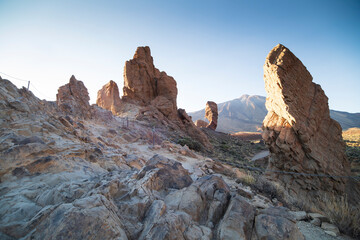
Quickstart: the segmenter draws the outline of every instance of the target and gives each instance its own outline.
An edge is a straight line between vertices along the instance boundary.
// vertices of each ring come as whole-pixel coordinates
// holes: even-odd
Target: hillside
[[[219,117],[217,130],[222,132],[231,133],[243,131],[259,131],[261,128],[263,120],[267,113],[265,105],[266,97],[255,95],[242,95],[241,97],[233,100],[218,104],[218,111]],[[355,127],[360,127],[360,113],[351,113],[334,110],[330,110],[330,116],[340,124],[344,130]],[[205,116],[205,109],[203,109],[198,111],[189,113],[194,122],[199,119],[206,121]]]

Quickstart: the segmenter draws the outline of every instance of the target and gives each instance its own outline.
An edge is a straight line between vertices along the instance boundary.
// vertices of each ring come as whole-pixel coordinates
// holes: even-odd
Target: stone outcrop
[[[212,101],[208,101],[206,104],[205,113],[205,117],[209,120],[209,124],[208,124],[207,128],[214,130],[216,130],[217,125],[218,121],[218,110],[217,105],[216,103]]]
[[[208,123],[202,120],[196,120],[194,123],[196,126],[202,128],[200,127],[204,128],[208,126]]]
[[[97,96],[96,104],[100,107],[109,110],[115,115],[119,110],[121,105],[121,101],[117,84],[113,81],[111,80],[110,82],[103,86],[101,90],[98,91]]]
[[[126,101],[134,101],[146,105],[152,104],[162,113],[167,117],[172,118],[176,118],[177,105],[176,101],[177,93],[176,81],[172,77],[167,75],[165,72],[161,72],[156,68],[155,68],[149,47],[138,47],[133,58],[125,63],[124,76],[123,99]]]
[[[146,118],[148,120],[155,120],[175,132],[181,132],[199,142],[207,149],[213,149],[205,134],[201,130],[196,127],[184,109],[178,109],[176,104],[177,92],[176,81],[171,77],[155,68],[149,47],[138,47],[133,58],[125,63],[124,76],[123,96],[122,100],[127,103],[134,103],[143,106],[137,118],[138,120]],[[179,134],[175,137],[178,138],[184,134]]]
[[[288,208],[279,207],[279,201],[260,194],[239,182],[244,173],[237,168],[193,153],[188,154],[189,149],[168,141],[164,141],[167,137],[158,132],[162,145],[149,145],[147,134],[152,132],[151,126],[146,126],[143,122],[133,121],[130,129],[121,122],[121,118],[102,108],[92,106],[90,119],[82,119],[59,110],[55,103],[38,100],[29,90],[18,89],[9,81],[0,79],[0,189],[0,239],[177,239],[182,240],[211,239],[304,239],[302,234],[309,234],[308,227],[301,219],[306,219],[307,214],[303,212],[291,212]],[[323,224],[326,220],[322,215],[311,213],[310,218],[321,220],[320,224],[330,233],[334,228],[328,224]],[[184,110],[179,109],[179,117],[182,121],[192,123]],[[305,239],[327,239],[311,235]],[[303,223],[302,231],[297,230],[298,223]],[[321,233],[326,234],[321,228],[317,227]]]
[[[266,102],[268,113],[263,122],[263,138],[271,153],[271,158],[268,169],[274,170],[312,174],[321,174],[337,176],[349,175],[349,165],[345,153],[345,145],[342,139],[342,131],[340,125],[329,116],[328,100],[321,86],[312,82],[312,77],[300,60],[287,48],[279,44],[267,56],[264,67],[264,73],[265,87],[268,95]],[[304,176],[274,173],[270,176],[282,182],[291,195],[301,200],[313,200],[325,193],[345,193],[346,178],[328,178],[312,176]]]
[[[89,100],[90,100],[87,88],[85,86],[82,81],[77,80],[74,75],[72,75],[68,84],[60,87],[56,96],[56,102],[59,108],[66,113],[88,118],[92,115],[90,113],[90,109]]]

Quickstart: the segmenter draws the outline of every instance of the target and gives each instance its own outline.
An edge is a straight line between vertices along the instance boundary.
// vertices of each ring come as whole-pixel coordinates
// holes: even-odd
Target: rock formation
[[[198,120],[196,120],[194,124],[198,127],[203,127],[204,128],[208,126],[208,123],[200,119]]]
[[[177,97],[177,89],[175,80],[164,72],[160,72],[153,64],[153,59],[151,55],[149,47],[138,47],[133,58],[125,63],[124,76],[123,98],[121,99],[125,102],[133,103],[144,106],[137,119],[144,118],[142,117],[156,119],[157,121],[169,126],[169,128],[176,131],[180,130],[199,142],[208,149],[212,148],[210,143],[205,134],[196,127],[184,109],[177,109],[176,99]]]
[[[96,103],[98,106],[111,111],[115,116],[117,112],[118,112],[121,104],[121,102],[119,94],[119,90],[117,84],[113,81],[111,80],[110,82],[103,86],[101,90],[98,91]]]
[[[87,88],[84,86],[83,82],[76,79],[74,75],[72,75],[68,84],[62,86],[58,89],[58,93],[56,96],[56,102],[59,108],[63,111],[69,114],[73,114],[87,118],[91,116],[90,112],[90,108],[89,101],[90,100]]]
[[[342,131],[340,125],[329,116],[328,99],[319,85],[312,82],[312,77],[300,60],[287,48],[279,44],[267,56],[264,67],[264,74],[265,86],[268,96],[266,102],[268,113],[263,122],[263,138],[271,153],[269,168],[273,170],[311,174],[321,174],[337,176],[349,176],[349,165],[345,153],[345,145],[342,139]],[[320,196],[326,193],[344,193],[345,189],[346,179],[311,176],[280,174],[271,174],[274,179],[280,180],[292,196],[296,197],[300,200],[317,200],[316,196]]]
[[[177,91],[176,82],[172,77],[167,75],[165,72],[161,72],[154,66],[153,61],[149,47],[138,47],[133,58],[125,63],[124,76],[123,99],[133,101],[147,105],[151,103],[153,105],[168,118],[175,118],[177,110],[176,97],[177,99]]]
[[[206,127],[213,130],[216,130],[218,119],[218,110],[217,105],[215,102],[209,101],[206,104],[205,113],[205,117],[209,120],[210,124]]]
[[[91,106],[91,119],[84,119],[62,111],[53,103],[38,99],[26,88],[18,89],[8,80],[0,80],[0,239],[141,239],[177,239],[181,240],[212,239],[304,239],[304,235],[310,232],[304,221],[308,213],[303,212],[292,212],[273,199],[254,191],[240,182],[245,173],[238,168],[207,158],[179,145],[166,140],[167,136],[158,131],[158,137],[163,141],[161,145],[150,146],[147,132],[152,132],[152,127],[141,121],[133,120],[131,129],[123,125],[121,118],[102,108]],[[180,108],[177,114],[184,128],[192,128],[192,119]],[[333,229],[322,215],[308,215],[328,230]],[[307,239],[325,239],[312,233]]]

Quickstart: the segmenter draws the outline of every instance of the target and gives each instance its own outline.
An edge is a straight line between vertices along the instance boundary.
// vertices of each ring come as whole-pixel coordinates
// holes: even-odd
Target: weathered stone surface
[[[192,183],[192,179],[189,175],[189,172],[182,167],[181,163],[175,161],[164,157],[160,155],[155,155],[147,162],[145,167],[141,171],[138,175],[137,179],[141,179],[145,177],[146,173],[151,172],[153,173],[147,175],[148,178],[144,181],[143,185],[150,189],[157,190],[157,191],[161,190],[165,190],[169,188],[180,189],[188,186]]]
[[[264,67],[264,74],[265,86],[268,96],[266,102],[268,113],[263,123],[263,138],[271,153],[271,160],[268,167],[272,170],[341,176],[349,175],[349,165],[345,153],[345,145],[342,138],[340,125],[329,117],[328,99],[319,85],[312,82],[312,77],[300,60],[287,48],[279,44],[268,54]],[[281,182],[288,190],[290,195],[304,201],[317,199],[316,196],[321,196],[325,193],[342,194],[345,190],[346,178],[330,178],[281,174],[273,173],[271,177]]]
[[[305,239],[302,233],[300,232],[295,223],[291,221],[285,217],[277,215],[260,214],[255,217],[255,226],[253,234],[258,238],[253,239],[259,239],[263,240],[268,239],[277,239],[298,240],[303,240]]]
[[[56,102],[59,108],[66,113],[88,118],[90,117],[90,109],[89,100],[90,100],[88,92],[82,81],[77,80],[74,75],[72,75],[68,84],[60,87],[56,96]]]
[[[98,90],[96,103],[98,106],[111,111],[115,116],[117,112],[118,112],[121,105],[121,103],[118,86],[115,82],[111,80],[110,82],[103,86],[101,90]]]
[[[127,236],[124,230],[121,228],[122,224],[116,214],[116,207],[103,196],[101,195],[94,195],[90,197],[77,200],[70,204],[62,204],[52,211],[47,218],[38,225],[36,227],[36,231],[30,234],[29,239],[47,239],[50,235],[52,239],[85,239],[89,238],[96,239],[121,239],[128,240]]]
[[[196,120],[194,124],[198,127],[207,127],[208,123],[202,120]]]
[[[217,105],[216,103],[212,101],[208,101],[206,104],[205,113],[205,117],[208,119],[209,123],[207,127],[208,128],[213,129],[211,130],[216,130],[218,119],[218,110]]]
[[[225,214],[219,225],[218,230],[218,239],[224,240],[227,239],[239,239],[250,240],[252,235],[254,218],[255,214],[255,208],[251,205],[243,198],[238,196],[232,198]]]
[[[229,188],[222,178],[215,176],[205,176],[196,181],[188,187],[175,192],[171,193],[164,199],[169,209],[180,210],[190,215],[193,220],[211,228],[218,222],[224,213],[230,196],[229,192],[230,192]]]
[[[151,103],[161,111],[166,116],[171,118],[176,117],[177,105],[176,103],[177,93],[176,81],[172,77],[167,75],[165,72],[161,72],[154,66],[153,61],[149,47],[138,47],[133,58],[125,63],[124,76],[123,99],[126,100],[132,100],[147,105]]]
[[[308,213],[308,216],[312,219],[318,219],[322,222],[329,222],[329,219],[325,216],[323,214],[315,213]]]
[[[339,231],[338,227],[333,224],[327,223],[328,222],[324,222],[321,224],[321,228],[325,230],[326,233],[333,236],[337,236],[340,235],[340,231]]]

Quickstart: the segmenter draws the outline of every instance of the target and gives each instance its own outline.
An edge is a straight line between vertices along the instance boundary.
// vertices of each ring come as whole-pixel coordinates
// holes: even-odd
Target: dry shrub
[[[357,206],[350,205],[347,196],[343,196],[337,197],[333,196],[327,197],[326,195],[319,200],[319,206],[320,210],[326,214],[330,219],[333,223],[339,227],[340,231],[357,239],[360,239],[360,207],[359,203]]]
[[[244,184],[249,185],[253,185],[255,183],[255,179],[253,175],[252,176],[251,172],[246,172],[248,173],[244,174],[244,176],[240,177],[240,179]]]

